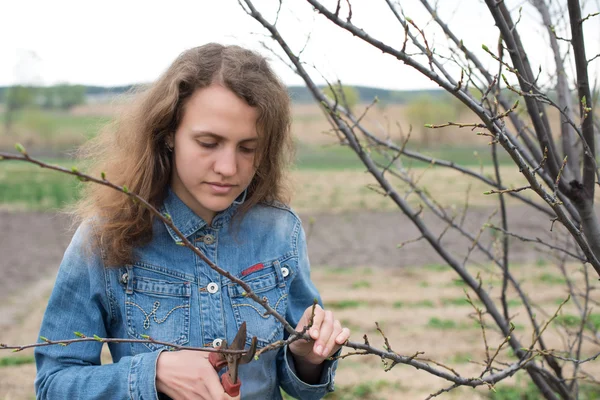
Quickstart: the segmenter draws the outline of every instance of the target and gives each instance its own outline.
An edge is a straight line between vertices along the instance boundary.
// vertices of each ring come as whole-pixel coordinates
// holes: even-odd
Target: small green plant
[[[443,264],[427,264],[429,265],[425,265],[423,268],[429,271],[436,272],[442,272],[450,269],[449,268],[447,265]]]
[[[16,366],[26,364],[30,364],[35,362],[34,356],[32,355],[26,355],[22,356],[8,357],[0,358],[0,368],[5,367]]]
[[[363,328],[359,325],[358,325],[349,319],[341,319],[340,321],[342,325],[343,326],[348,328],[352,331],[357,332],[361,331]]]
[[[569,314],[563,314],[556,317],[555,322],[560,325],[564,326],[568,328],[575,328],[580,326],[581,320],[580,316]],[[596,329],[600,329],[600,314],[590,314],[585,328],[589,328],[588,324],[590,324]]]
[[[429,328],[441,330],[455,329],[457,328],[457,324],[456,322],[452,320],[442,319],[435,317],[433,317],[428,321],[427,326]]]
[[[564,303],[563,302],[566,300],[563,298],[557,298],[554,300],[554,304],[556,305],[560,305]]]
[[[435,307],[434,303],[430,300],[421,300],[410,304],[411,307],[422,308],[433,308]]]
[[[511,299],[507,301],[507,306],[510,307],[515,307],[520,306],[523,304],[521,300],[519,299]]]
[[[546,259],[542,258],[538,258],[536,261],[536,266],[539,267],[545,267],[548,263]]]
[[[330,274],[351,274],[355,272],[352,268],[344,267],[326,267],[325,271]]]
[[[548,273],[543,273],[545,274],[540,275],[539,280],[544,283],[553,285],[557,285],[557,284],[561,285],[566,283],[566,279],[563,277],[553,275]]]
[[[453,279],[452,284],[454,286],[461,287],[465,287],[467,286],[466,281],[465,283],[462,279],[456,278],[458,279]]]
[[[441,301],[442,305],[447,306],[468,306],[469,304],[466,298],[462,297],[457,297],[459,298],[445,298],[441,299]]]
[[[462,364],[469,363],[472,359],[473,361],[473,356],[469,353],[458,353],[454,355],[448,360],[449,363],[458,364]]]
[[[500,384],[495,386],[495,390],[489,392],[489,399],[494,400],[536,400],[541,398],[540,394],[534,383],[530,382],[525,387],[517,386],[507,386]],[[577,399],[582,400],[594,400],[600,398],[600,388],[598,385],[586,384],[581,384],[579,388]]]
[[[363,288],[367,288],[371,287],[371,283],[367,281],[362,280],[360,281],[359,281],[352,283],[352,288],[355,289]]]
[[[498,385],[495,387],[495,391],[490,391],[489,399],[493,400],[536,400],[540,398],[540,394],[537,388],[534,383],[529,383],[526,387],[510,386]]]
[[[401,389],[400,384],[382,380],[377,380],[379,381],[366,382],[355,385],[341,386],[343,387],[336,388],[335,392],[330,393],[323,398],[331,400],[377,400],[385,398],[379,394],[383,389],[394,389],[398,390]]]
[[[525,326],[523,324],[515,323],[514,326],[515,331],[523,331],[525,330]]]
[[[362,306],[366,306],[368,303],[364,301],[352,300],[339,300],[341,301],[330,302],[326,304],[327,307],[331,309],[339,309],[337,310],[346,309],[357,308]]]
[[[400,301],[397,301],[393,303],[393,308],[401,308],[405,306],[404,302]]]

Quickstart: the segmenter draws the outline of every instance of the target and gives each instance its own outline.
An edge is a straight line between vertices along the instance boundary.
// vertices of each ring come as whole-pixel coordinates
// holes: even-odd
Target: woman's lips
[[[219,183],[217,182],[207,182],[208,185],[214,193],[221,194],[226,194],[230,192],[234,187],[235,185]]]

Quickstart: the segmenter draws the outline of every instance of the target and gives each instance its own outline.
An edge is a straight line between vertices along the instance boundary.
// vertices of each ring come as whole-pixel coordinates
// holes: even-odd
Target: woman
[[[285,204],[283,177],[290,150],[290,114],[288,93],[262,56],[239,47],[210,44],[183,52],[160,79],[138,97],[132,109],[86,147],[85,156],[94,161],[91,174],[128,187],[172,219],[173,224],[213,262],[245,282],[298,330],[309,324],[313,300],[320,297],[310,279],[305,237],[299,218]],[[155,340],[195,347],[218,346],[226,339],[230,344],[244,320],[247,324],[248,342],[256,335],[259,348],[287,336],[281,324],[248,297],[240,286],[215,272],[191,250],[183,246],[177,234],[140,204],[105,186],[89,184],[75,211],[81,223],[65,253],[39,334],[50,339],[69,339],[75,330],[89,336],[141,339],[148,336]],[[100,365],[101,342],[87,342],[69,345],[38,347],[35,352],[38,371],[35,384],[38,398],[133,399],[155,399],[161,393],[175,399],[227,399],[217,373],[208,361],[207,353],[187,350],[169,351],[153,343],[109,343],[114,364]],[[320,398],[332,389],[336,362],[327,361],[350,336],[331,313],[317,306],[310,334],[314,341],[299,340],[278,350],[263,353],[259,359],[240,367],[241,397],[251,399],[280,399],[280,387],[294,397],[305,399]]]

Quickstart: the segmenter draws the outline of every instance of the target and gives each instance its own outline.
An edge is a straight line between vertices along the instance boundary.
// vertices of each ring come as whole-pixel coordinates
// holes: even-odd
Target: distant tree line
[[[89,97],[105,95],[120,95],[131,91],[136,85],[131,85],[111,87],[78,85],[63,85],[65,84],[48,87],[42,87],[20,86],[28,88],[32,102],[35,98],[41,107],[45,105],[57,108],[61,108],[61,100],[60,93],[57,98],[56,88],[60,92],[66,88],[70,89],[73,94],[82,95],[84,100]],[[433,98],[443,98],[447,94],[442,90],[438,89],[418,90],[403,90],[403,91],[361,86],[347,86],[356,90],[358,97],[358,102],[367,103],[372,101],[376,96],[382,104],[405,104],[410,102],[416,97],[420,95],[427,95]],[[303,104],[308,104],[314,101],[311,94],[305,86],[289,86],[288,90],[291,98],[294,103]],[[6,103],[7,95],[13,89],[17,86],[0,86],[0,102]],[[64,101],[65,106],[72,101]],[[328,86],[324,85],[320,89],[324,89]],[[18,92],[23,89],[17,89]]]
[[[82,104],[87,98],[105,95],[122,95],[134,89],[137,85],[113,86],[97,86],[61,84],[47,87],[17,86],[6,87],[0,86],[0,102],[5,103],[9,100],[11,90],[15,91],[13,100],[19,102],[26,100],[45,108],[68,109],[75,105]],[[376,97],[382,105],[412,103],[416,98],[425,97],[434,100],[446,100],[451,97],[444,90],[438,89],[406,90],[393,90],[363,86],[342,85],[353,89],[356,93],[358,103],[369,103]],[[311,93],[305,86],[289,86],[288,91],[293,102],[297,104],[311,104],[314,100]],[[327,85],[322,85],[321,89],[326,90]],[[550,97],[557,97],[550,93]],[[507,92],[508,97],[512,94]]]
[[[86,87],[82,85],[76,85],[61,84],[53,86],[40,87],[25,85],[17,85],[0,89],[0,96],[8,111],[13,111],[33,106],[40,107],[46,109],[57,109],[68,110],[77,105],[85,104]]]
[[[27,85],[17,85],[9,87],[0,88],[0,98],[4,106],[4,124],[6,132],[10,132],[15,113],[23,109],[34,107],[51,110],[60,110],[67,111],[78,105],[84,104],[86,99],[86,87],[82,85],[57,84],[52,86],[42,87]]]

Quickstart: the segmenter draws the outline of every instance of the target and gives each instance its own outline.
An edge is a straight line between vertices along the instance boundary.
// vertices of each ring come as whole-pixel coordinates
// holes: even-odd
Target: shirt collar
[[[170,216],[174,226],[187,238],[206,226],[207,224],[205,220],[199,216],[192,210],[175,194],[173,190],[169,186],[166,197],[160,209],[161,214]],[[246,190],[225,210],[218,213],[213,219],[211,226],[213,228],[219,228],[228,223],[235,211],[246,199]],[[169,226],[165,224],[168,231],[173,240],[178,243],[182,241],[175,231]]]

